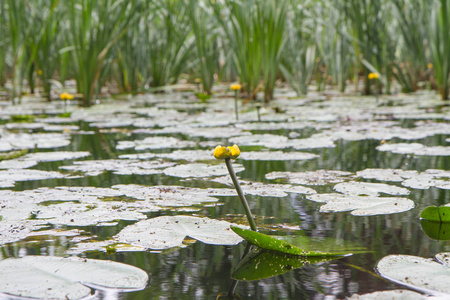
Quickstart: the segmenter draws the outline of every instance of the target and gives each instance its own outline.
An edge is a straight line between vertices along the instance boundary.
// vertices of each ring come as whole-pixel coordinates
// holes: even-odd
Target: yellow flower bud
[[[72,94],[67,94],[67,100],[71,100],[74,99],[74,95]]]
[[[378,73],[369,73],[368,75],[368,79],[370,80],[374,79],[378,79],[379,77]]]
[[[427,67],[429,68],[427,69],[432,69],[433,68],[433,64],[432,63],[428,63]]]
[[[68,93],[66,92],[64,92],[60,94],[60,99],[63,100],[67,100],[68,99],[67,96],[68,98]]]
[[[239,84],[231,84],[230,87],[231,90],[239,90],[243,87]]]
[[[240,151],[239,147],[235,144],[232,146],[227,147],[230,151],[230,158],[235,159],[240,156]]]
[[[222,159],[229,158],[231,155],[230,149],[229,149],[226,147],[219,145],[214,149],[214,150],[213,154],[216,159]]]

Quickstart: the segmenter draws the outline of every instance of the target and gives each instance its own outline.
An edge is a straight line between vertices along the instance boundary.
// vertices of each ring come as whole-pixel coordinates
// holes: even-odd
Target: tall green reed
[[[183,1],[165,0],[156,3],[154,13],[150,18],[148,25],[148,43],[149,47],[148,52],[150,62],[148,68],[148,82],[151,87],[159,87],[171,84],[176,83],[180,75],[192,67],[192,49],[194,41],[191,31],[186,6]]]
[[[423,0],[423,3],[428,13],[426,16],[427,32],[427,37],[426,41],[429,46],[431,59],[433,63],[434,74],[438,85],[439,91],[443,100],[449,100],[450,84],[450,36],[449,32],[450,24],[450,0],[428,1]]]
[[[203,1],[189,0],[187,6],[189,19],[195,39],[196,58],[197,58],[195,65],[197,66],[198,71],[201,81],[203,92],[209,95],[211,94],[214,82],[214,77],[217,73],[219,69],[219,51],[217,37],[218,39],[218,31],[211,6],[209,8]]]
[[[105,59],[113,46],[119,39],[138,18],[143,11],[143,6],[140,0],[129,1],[121,0],[75,0],[69,2],[66,7],[68,34],[68,43],[72,47],[74,66],[73,72],[77,83],[77,91],[83,95],[83,106],[90,106],[92,98],[102,85],[100,79],[105,78],[105,73],[102,74]]]

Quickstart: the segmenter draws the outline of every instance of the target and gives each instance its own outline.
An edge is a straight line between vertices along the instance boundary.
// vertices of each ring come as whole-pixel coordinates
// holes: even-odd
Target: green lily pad
[[[334,259],[334,257],[310,257],[296,256],[280,253],[270,252],[259,249],[249,253],[238,265],[236,269],[231,276],[234,280],[247,281],[258,280],[268,278],[286,273],[287,272],[301,267],[305,265],[329,261]]]
[[[424,220],[438,222],[450,222],[450,207],[446,206],[438,206],[440,207],[434,206],[429,206],[424,209],[421,213],[420,218]]]
[[[26,256],[22,258],[11,258],[0,261],[0,298],[6,294],[27,297],[51,299],[78,299],[90,295],[91,288],[114,289],[121,292],[141,290],[145,288],[148,280],[148,276],[146,272],[136,267],[111,261],[89,259],[85,258],[73,257]]]
[[[351,253],[339,252],[332,252],[310,251],[300,248],[297,246],[277,238],[270,236],[257,232],[245,229],[239,227],[231,226],[232,230],[247,241],[261,248],[275,252],[308,257],[323,257],[332,256],[334,257],[339,256],[348,255]]]

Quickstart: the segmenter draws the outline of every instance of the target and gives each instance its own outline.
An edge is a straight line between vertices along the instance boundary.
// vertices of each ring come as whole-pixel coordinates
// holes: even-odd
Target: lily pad
[[[446,146],[432,146],[428,147],[422,144],[416,143],[410,143],[412,144],[404,143],[400,143],[396,144],[386,144],[378,146],[376,149],[380,151],[389,151],[394,153],[403,154],[409,154],[423,156],[450,156],[450,147]]]
[[[447,266],[430,259],[415,256],[405,255],[388,255],[381,259],[377,265],[377,270],[381,276],[396,283],[421,292],[432,295],[450,297],[450,287],[448,283],[450,280],[450,270]],[[438,257],[443,257],[450,254],[448,253],[441,253]]]
[[[129,141],[119,141],[116,149],[120,150],[132,148],[136,150],[157,149],[179,148],[183,148],[196,146],[196,143],[191,141],[186,141],[171,137],[161,137],[148,137],[143,140]]]
[[[239,159],[248,160],[269,161],[292,160],[306,160],[313,159],[319,157],[319,155],[310,153],[302,152],[292,152],[270,151],[253,151],[249,152],[242,152]]]
[[[145,288],[148,280],[148,276],[146,272],[136,267],[116,262],[75,257],[26,256],[22,258],[10,258],[0,261],[0,267],[2,271],[0,274],[0,292],[16,296],[37,298],[54,299],[78,299],[90,295],[92,286],[114,289],[121,292],[141,290]]]
[[[309,257],[297,256],[259,250],[255,250],[257,253],[249,253],[249,257],[244,257],[231,276],[233,279],[241,281],[247,281],[258,280],[280,275],[292,270],[299,268],[305,265],[324,262],[335,259],[335,257]]]
[[[288,141],[287,137],[279,135],[267,134],[256,134],[249,136],[246,135],[244,136],[233,137],[229,139],[230,144],[235,144],[249,146],[263,146],[267,148],[285,148],[279,146],[284,144]]]
[[[199,177],[222,176],[228,174],[228,171],[225,165],[226,164],[216,165],[197,163],[193,163],[189,164],[179,165],[174,167],[166,168],[163,172],[164,174],[169,176],[186,178]],[[243,166],[238,164],[234,164],[233,168],[236,173],[240,172],[244,170]]]
[[[338,192],[348,195],[376,196],[377,196],[381,193],[392,195],[407,195],[411,192],[408,189],[391,185],[379,183],[375,183],[357,182],[352,181],[350,182],[346,182],[335,185],[333,189]]]
[[[339,253],[316,251],[308,251],[304,249],[298,247],[292,244],[272,236],[269,236],[255,231],[249,230],[234,226],[232,226],[231,229],[244,239],[252,244],[257,246],[263,249],[280,253],[302,256],[309,257],[317,257],[338,256],[347,255],[351,253]]]
[[[346,299],[350,300],[377,300],[381,299],[398,300],[423,300],[430,299],[422,294],[408,290],[402,290],[397,290],[379,291],[362,295],[354,294]]]
[[[428,206],[430,207],[426,207],[422,212],[421,211],[420,218],[428,221],[441,222],[450,222],[450,207],[446,206],[438,206],[440,207],[434,206]]]
[[[357,216],[365,216],[389,214],[404,212],[414,208],[414,202],[408,198],[388,197],[360,196],[356,195],[345,195],[332,193],[330,194],[313,194],[305,196],[308,199],[317,202],[327,202],[319,208],[321,212],[340,212],[351,211],[351,214]]]
[[[0,186],[2,186],[2,183],[7,183],[4,187],[10,186],[10,184],[16,181],[44,180],[46,179],[63,178],[67,176],[59,172],[49,171],[36,170],[18,169],[10,169],[8,170],[0,170]]]
[[[410,178],[417,175],[418,173],[417,171],[413,170],[390,169],[365,169],[356,173],[357,176],[367,179],[375,179],[381,181],[401,182],[408,178]]]
[[[266,179],[274,180],[277,179],[287,179],[289,183],[293,184],[316,185],[324,185],[332,183],[337,183],[352,179],[354,177],[353,173],[349,172],[333,170],[316,170],[318,171],[294,172],[272,172],[265,175]]]
[[[243,240],[230,229],[231,223],[224,221],[220,221],[207,218],[201,218],[189,216],[163,216],[156,218],[140,221],[132,225],[127,226],[114,237],[118,242],[129,244],[134,246],[138,246],[150,249],[166,249],[183,245],[183,241],[187,236],[207,244],[222,245],[235,245]]]

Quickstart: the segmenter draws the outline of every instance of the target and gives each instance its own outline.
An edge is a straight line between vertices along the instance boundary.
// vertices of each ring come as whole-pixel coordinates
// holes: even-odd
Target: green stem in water
[[[238,102],[237,95],[238,91],[236,89],[235,91],[235,111],[236,121],[238,121]]]
[[[257,228],[253,218],[247,201],[238,181],[238,180],[232,166],[230,158],[225,158],[225,162],[229,173],[235,188],[237,192],[241,202],[244,208],[248,222],[249,222],[250,226],[253,231],[257,231]]]

